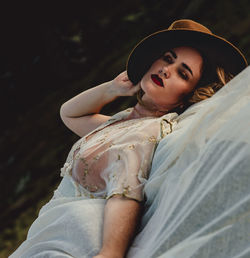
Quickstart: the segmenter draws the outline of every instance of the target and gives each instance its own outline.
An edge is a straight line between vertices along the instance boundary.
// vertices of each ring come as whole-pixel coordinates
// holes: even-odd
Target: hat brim
[[[127,70],[129,79],[131,80],[133,84],[137,84],[150,67],[152,63],[168,50],[174,48],[181,46],[190,46],[195,48],[205,54],[209,61],[217,66],[220,66],[233,75],[236,75],[243,70],[247,66],[247,62],[244,56],[239,49],[225,39],[213,34],[206,33],[190,30],[175,29],[177,30],[164,30],[152,34],[140,41],[131,52],[127,61]]]

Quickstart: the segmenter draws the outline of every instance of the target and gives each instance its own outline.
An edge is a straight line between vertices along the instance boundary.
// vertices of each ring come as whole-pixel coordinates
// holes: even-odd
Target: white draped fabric
[[[155,154],[149,180],[145,188],[145,192],[148,198],[146,211],[142,223],[141,231],[137,236],[129,252],[128,257],[139,258],[144,257],[179,258],[208,258],[213,257],[220,258],[239,257],[250,258],[250,67],[248,67],[215,95],[211,99],[194,105],[178,118],[178,124],[173,133],[169,135],[160,142]]]
[[[98,253],[101,247],[102,231],[103,224],[104,208],[106,201],[105,199],[89,199],[85,197],[71,197],[75,195],[75,187],[71,177],[65,176],[59,186],[55,193],[56,198],[52,198],[39,212],[39,216],[30,227],[27,238],[10,257],[11,258],[64,258],[89,258]]]
[[[178,118],[178,123],[171,134],[167,135],[159,144],[155,153],[150,176],[145,188],[147,199],[145,212],[142,218],[142,224],[139,232],[129,250],[127,257],[132,258],[152,257],[167,258],[206,258],[210,257],[223,258],[250,258],[250,90],[250,68],[248,67],[228,84],[210,99],[197,104],[191,107]],[[11,257],[77,257],[91,257],[98,252],[101,242],[104,201],[100,199],[72,198],[72,183],[66,175],[57,191],[57,198],[52,200],[42,208],[40,215],[30,229],[28,238]]]

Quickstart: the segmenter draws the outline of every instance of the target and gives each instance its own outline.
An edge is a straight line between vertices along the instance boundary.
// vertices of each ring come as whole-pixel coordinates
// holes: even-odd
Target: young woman
[[[37,219],[30,228],[27,239],[11,257],[94,257],[124,257],[135,232],[144,199],[143,187],[147,180],[155,148],[160,139],[172,131],[174,126],[177,113],[183,112],[190,105],[211,96],[247,65],[245,58],[237,48],[224,39],[213,34],[204,26],[191,20],[177,20],[166,30],[157,32],[144,39],[134,48],[129,57],[126,70],[113,80],[83,92],[63,104],[60,111],[61,118],[67,127],[81,137],[73,146],[61,171],[63,178],[51,201],[42,208]],[[136,93],[138,97],[138,103],[133,107],[119,113],[112,117],[106,116],[99,113],[104,105],[112,101],[119,96],[130,96]]]

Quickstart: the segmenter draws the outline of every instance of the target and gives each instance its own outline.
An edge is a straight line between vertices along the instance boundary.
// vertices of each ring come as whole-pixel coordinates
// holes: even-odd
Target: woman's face
[[[195,87],[201,77],[201,72],[203,60],[199,52],[191,47],[180,47],[170,50],[165,53],[163,57],[155,61],[147,72],[143,77],[140,83],[142,88],[145,93],[142,98],[143,102],[150,105],[158,110],[163,111],[171,110],[181,104],[184,96],[191,92]]]

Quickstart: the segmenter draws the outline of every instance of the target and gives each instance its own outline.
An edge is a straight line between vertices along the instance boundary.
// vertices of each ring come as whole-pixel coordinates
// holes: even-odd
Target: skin
[[[142,98],[143,102],[147,104],[144,106],[138,103],[130,114],[126,119],[133,119],[148,116],[160,116],[182,103],[183,97],[194,89],[201,76],[202,64],[202,58],[199,53],[195,49],[188,47],[179,47],[165,53],[164,57],[155,61],[137,86],[132,84],[128,77],[126,71],[118,75],[115,79],[85,91],[72,98],[61,106],[60,113],[62,119],[64,123],[68,128],[81,137],[92,131],[101,124],[107,121],[110,117],[99,113],[103,106],[120,96],[133,96],[141,87],[145,93]],[[115,258],[124,257],[129,245],[133,238],[136,226],[140,216],[141,204],[134,200],[119,196],[114,196],[108,200],[105,206],[103,236],[102,248],[95,258]],[[152,74],[162,79],[163,87],[158,85],[152,78]]]
[[[140,86],[145,93],[142,99],[144,103],[145,103],[154,110],[159,110],[165,112],[172,109],[181,104],[184,96],[189,93],[193,90],[200,79],[202,74],[201,72],[202,68],[203,61],[201,56],[198,51],[190,47],[180,47],[174,49],[169,52],[166,52],[162,58],[155,61],[140,82]],[[153,73],[161,78],[163,83],[163,87],[156,84],[152,79]]]

